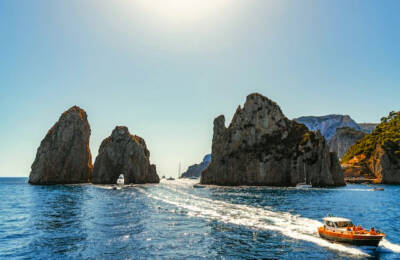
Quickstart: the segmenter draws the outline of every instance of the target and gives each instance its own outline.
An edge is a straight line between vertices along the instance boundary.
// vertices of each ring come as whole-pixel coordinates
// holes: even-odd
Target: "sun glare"
[[[224,6],[229,0],[139,0],[137,3],[147,11],[152,13],[157,16],[166,18],[172,21],[190,21],[199,20],[205,18]]]

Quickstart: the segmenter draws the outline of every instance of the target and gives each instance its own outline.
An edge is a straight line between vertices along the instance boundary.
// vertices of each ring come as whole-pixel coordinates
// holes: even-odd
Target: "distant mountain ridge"
[[[343,115],[331,114],[333,115],[319,116],[306,116],[293,119],[299,123],[306,125],[309,130],[314,131],[319,130],[328,142],[333,136],[336,132],[336,129],[339,128],[348,127],[360,131],[364,130],[348,115]]]
[[[207,154],[203,159],[201,163],[199,164],[195,164],[188,167],[187,171],[182,174],[181,177],[182,178],[200,177],[202,171],[207,168],[211,161],[211,154]]]
[[[351,146],[359,140],[366,134],[371,133],[375,128],[378,125],[374,123],[363,123],[359,124],[354,121],[349,115],[345,115],[331,114],[333,115],[319,116],[307,116],[301,117],[294,119],[296,122],[304,124],[309,130],[316,131],[320,131],[327,141],[330,147],[330,152],[336,152],[339,158],[343,157]]]

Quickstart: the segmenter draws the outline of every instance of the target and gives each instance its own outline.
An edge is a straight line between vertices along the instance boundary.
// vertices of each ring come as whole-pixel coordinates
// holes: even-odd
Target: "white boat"
[[[307,173],[305,167],[305,163],[304,165],[304,172],[305,178],[304,182],[300,183],[299,182],[296,186],[297,189],[307,189],[312,188],[312,185],[311,184],[307,184]]]
[[[124,184],[124,178],[123,174],[120,174],[119,178],[117,180],[117,184],[122,185]]]
[[[296,185],[296,188],[299,189],[307,189],[312,188],[312,185],[311,185],[304,183],[300,183]]]

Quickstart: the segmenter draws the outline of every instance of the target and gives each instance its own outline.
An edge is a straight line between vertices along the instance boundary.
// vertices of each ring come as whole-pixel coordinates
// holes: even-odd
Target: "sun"
[[[150,12],[158,17],[162,17],[172,21],[178,21],[182,22],[189,21],[193,21],[207,18],[208,16],[213,14],[227,4],[228,0],[138,0],[137,3],[146,11]]]

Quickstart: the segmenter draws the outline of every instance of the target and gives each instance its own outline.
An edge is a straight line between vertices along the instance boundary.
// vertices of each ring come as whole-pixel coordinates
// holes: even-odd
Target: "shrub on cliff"
[[[371,156],[374,151],[378,145],[382,146],[383,148],[391,154],[399,158],[400,158],[400,111],[396,112],[392,111],[388,116],[381,118],[381,122],[372,133],[367,135],[352,146],[344,157],[343,156],[342,162],[346,162],[350,160],[355,156],[363,154],[367,157]]]

